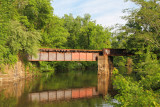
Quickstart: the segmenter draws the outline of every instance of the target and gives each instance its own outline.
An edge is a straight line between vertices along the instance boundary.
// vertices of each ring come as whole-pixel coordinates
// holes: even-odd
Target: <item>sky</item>
[[[122,16],[126,15],[126,13],[122,13],[123,9],[130,8],[134,8],[137,6],[134,3],[130,2],[124,2],[124,0],[53,0],[52,5],[54,9],[54,14],[60,17],[62,17],[65,15],[63,14],[68,14],[72,13],[74,17],[79,16],[83,17],[85,15],[83,14],[89,13],[91,15],[91,19],[96,21],[97,24],[100,24],[105,27],[110,27],[118,23],[119,24],[125,24],[126,22],[125,20],[121,19],[121,15]]]

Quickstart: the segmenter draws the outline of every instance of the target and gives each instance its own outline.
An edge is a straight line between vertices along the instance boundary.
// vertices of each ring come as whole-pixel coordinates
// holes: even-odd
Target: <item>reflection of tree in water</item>
[[[14,96],[15,97],[11,96],[6,97],[3,90],[2,92],[1,90],[0,97],[0,107],[14,107],[17,103],[17,98]]]
[[[13,107],[17,105],[19,99],[22,95],[24,93],[25,89],[29,90],[30,86],[31,85],[29,85],[31,81],[29,80],[25,81],[27,80],[20,80],[22,81],[18,81],[13,83],[2,83],[0,87],[0,107]]]
[[[98,93],[105,96],[108,92],[109,82],[109,75],[98,75]]]
[[[43,76],[39,81],[39,82],[35,88],[34,86],[33,93],[34,91],[51,90],[67,89],[69,88],[79,88],[91,86],[97,86],[97,71],[69,71],[71,72],[62,73],[58,73],[54,74],[47,78],[45,77],[47,76]]]

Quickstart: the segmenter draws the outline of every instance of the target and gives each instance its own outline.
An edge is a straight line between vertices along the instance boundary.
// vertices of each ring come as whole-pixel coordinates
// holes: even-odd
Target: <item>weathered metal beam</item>
[[[68,52],[64,53],[56,52],[41,52],[37,54],[37,57],[32,56],[27,58],[29,59],[27,60],[32,61],[96,61],[97,56],[98,58],[99,53],[92,53],[76,52]]]
[[[96,61],[97,56],[98,58],[99,52],[103,52],[100,50],[91,50],[75,49],[39,49],[39,54],[38,52],[37,57],[32,56],[28,57],[28,60],[31,61]]]
[[[114,56],[129,56],[133,55],[133,54],[125,49],[103,49],[103,55]]]
[[[132,54],[126,51],[128,50],[124,49],[110,49],[96,50],[92,50],[76,49],[41,49],[43,48],[39,49],[39,53],[37,53],[37,57],[32,56],[28,57],[28,60],[31,61],[96,61],[98,56],[106,55],[109,56],[127,56]]]
[[[98,53],[103,51],[101,50],[93,50],[79,49],[56,49],[44,48],[40,48],[39,51],[42,52],[60,52],[64,53],[69,52],[84,52],[87,53],[85,52],[92,53]]]

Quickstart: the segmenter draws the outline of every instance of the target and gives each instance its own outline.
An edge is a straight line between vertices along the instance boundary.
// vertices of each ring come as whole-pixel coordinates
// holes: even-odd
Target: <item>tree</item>
[[[125,26],[121,26],[120,31],[114,40],[113,46],[117,46],[119,41],[120,43],[119,47],[123,47],[133,51],[135,55],[131,57],[133,59],[134,65],[134,69],[136,72],[135,74],[131,73],[133,74],[127,76],[125,75],[119,74],[115,77],[114,78],[113,82],[116,88],[119,92],[119,93],[115,98],[119,101],[121,102],[121,106],[154,106],[156,107],[160,105],[160,75],[159,70],[160,72],[159,65],[160,67],[159,60],[159,55],[158,51],[156,51],[160,49],[160,35],[159,31],[160,23],[159,25],[160,17],[160,6],[158,2],[158,0],[129,0],[131,1],[140,6],[139,7],[139,8],[134,10],[130,10],[126,11],[129,12],[129,16],[126,16],[123,18],[127,20],[127,24]],[[137,98],[134,100],[132,99]],[[118,80],[121,79],[121,81]]]
[[[66,15],[63,17],[65,22],[64,25],[66,29],[68,29],[69,34],[70,32],[70,36],[68,38],[68,47],[72,48],[89,49],[98,49],[109,48],[111,44],[110,43],[110,38],[111,34],[109,29],[106,29],[100,25],[98,25],[94,22],[96,21],[91,21],[91,16],[89,14],[85,14],[83,18],[78,16],[75,18],[74,18],[71,13],[70,15]]]
[[[25,17],[26,15],[29,21],[35,29],[39,30],[40,29],[44,29],[44,27],[48,25],[52,19],[53,15],[53,7],[51,5],[51,0],[27,0],[27,3],[22,11],[22,12]]]
[[[78,16],[77,18],[74,18],[72,14],[67,15],[66,13],[63,18],[64,20],[64,26],[68,31],[70,35],[68,36],[67,41],[67,47],[70,48],[74,49],[79,48],[79,46],[78,42],[80,30],[81,26],[82,18]]]
[[[0,63],[8,63],[12,64],[16,62],[18,58],[17,56],[18,56],[17,54],[21,53],[21,52],[26,54],[35,55],[37,52],[39,45],[39,41],[41,37],[40,38],[40,33],[34,29],[31,30],[26,26],[31,24],[28,21],[27,17],[21,15],[19,12],[20,7],[24,7],[26,5],[26,1],[14,1],[2,0],[0,6],[0,13],[3,13],[1,14],[0,15],[0,23],[1,27],[0,32],[0,50],[3,50],[1,51],[0,52]]]
[[[93,22],[89,22],[87,26],[82,27],[81,30],[79,40],[79,44],[80,44],[82,48],[87,49],[97,49],[110,48],[110,40],[111,34],[109,30],[108,29],[104,29],[102,26],[98,25],[97,25]]]
[[[42,32],[42,39],[41,43],[42,47],[57,48],[62,48],[66,47],[67,38],[69,35],[68,31],[62,26],[64,26],[64,22],[63,19],[58,18],[60,17],[54,16],[53,15],[52,19],[45,28]]]

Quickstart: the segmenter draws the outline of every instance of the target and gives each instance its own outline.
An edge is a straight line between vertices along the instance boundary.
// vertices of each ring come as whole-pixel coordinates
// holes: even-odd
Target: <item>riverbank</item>
[[[19,80],[29,78],[31,78],[36,74],[32,71],[30,71],[29,67],[25,67],[25,66],[22,61],[19,61],[17,62],[13,65],[3,65],[3,67],[1,67],[0,76],[0,85],[7,83],[19,81]]]

